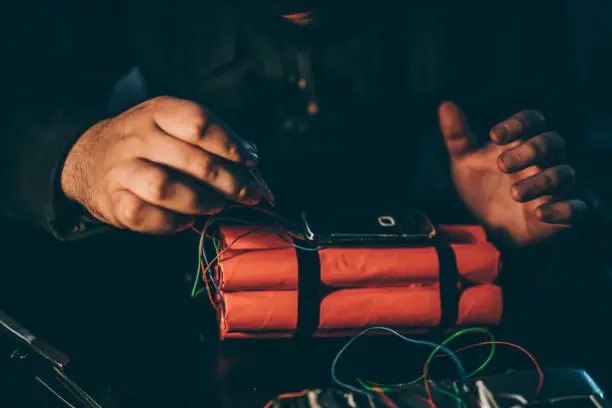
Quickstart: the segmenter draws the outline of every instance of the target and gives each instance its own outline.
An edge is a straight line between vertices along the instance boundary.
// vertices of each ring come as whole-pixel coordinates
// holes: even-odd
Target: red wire
[[[282,394],[278,396],[274,399],[270,401],[266,404],[264,408],[271,408],[276,401],[289,398],[297,398],[302,397],[308,394],[309,390],[304,390],[304,391],[289,393]]]
[[[201,274],[201,278],[205,285],[207,295],[215,311],[219,312],[219,306],[218,308],[217,303],[213,298],[212,293],[209,282],[206,278],[206,274],[209,268],[210,268],[214,261],[207,266],[203,264],[203,259],[201,259],[200,264],[200,268],[202,272]],[[199,247],[200,252],[204,251],[202,247],[204,245],[202,240]]]
[[[200,263],[201,274],[201,278],[204,282],[207,293],[208,298],[216,312],[219,312],[219,308],[216,301],[213,297],[209,282],[206,278],[207,273],[210,268],[218,257],[217,255],[209,264],[208,266],[203,264],[203,258]],[[202,229],[201,234],[205,234],[212,220],[211,216],[205,223]],[[199,247],[200,255],[203,251],[203,240],[201,238]],[[211,236],[210,239],[217,239]]]
[[[416,397],[428,404],[433,408],[437,408],[436,407],[435,403],[431,400],[427,398],[415,393],[411,393],[411,397],[412,396]]]
[[[209,282],[204,278],[207,274],[210,269],[216,262],[220,261],[223,254],[227,251],[241,239],[245,237],[250,234],[261,231],[258,229],[248,231],[237,237],[229,244],[222,250],[209,262],[208,266],[201,265],[202,269],[202,275],[208,295],[209,299],[213,304],[216,311],[219,311],[218,307],[216,307],[216,302],[213,301],[212,293]],[[200,251],[202,251],[202,245],[200,245]],[[205,232],[206,228],[203,229]]]
[[[374,392],[375,390],[380,396],[388,407],[393,408],[397,408],[397,406],[385,393],[381,388],[374,388]]]
[[[538,385],[536,391],[536,397],[540,393],[543,386],[544,380],[544,374],[539,364],[535,358],[532,354],[522,347],[513,343],[500,341],[488,341],[486,342],[476,343],[459,349],[453,352],[458,352],[464,350],[476,347],[488,345],[504,345],[512,347],[519,350],[529,357],[535,367],[538,374]],[[425,389],[430,403],[433,404],[433,397],[427,376],[427,365],[425,365],[423,370],[424,384]]]

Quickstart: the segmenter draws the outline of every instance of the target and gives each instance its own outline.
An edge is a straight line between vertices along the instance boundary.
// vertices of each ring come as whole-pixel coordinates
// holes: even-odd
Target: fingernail
[[[250,196],[247,198],[249,199],[245,200],[245,204],[250,205],[256,205],[260,202],[263,197],[264,193],[263,189],[259,186],[258,186],[250,190],[254,193],[248,195]]]
[[[500,143],[504,141],[507,135],[507,132],[505,128],[501,127],[497,127],[492,130],[494,143],[495,142]]]

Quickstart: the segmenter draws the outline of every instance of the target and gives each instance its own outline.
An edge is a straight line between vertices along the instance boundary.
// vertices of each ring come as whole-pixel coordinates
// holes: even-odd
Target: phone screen
[[[306,211],[302,213],[302,218],[308,238],[323,243],[332,244],[338,242],[345,243],[349,242],[378,241],[384,242],[393,241],[405,241],[428,240],[434,237],[436,232],[433,224],[423,211],[412,209],[345,209],[347,210]]]

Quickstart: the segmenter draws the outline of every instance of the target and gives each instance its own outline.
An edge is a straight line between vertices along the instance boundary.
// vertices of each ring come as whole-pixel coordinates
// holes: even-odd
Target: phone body
[[[372,243],[424,243],[433,239],[436,235],[436,228],[425,212],[417,209],[344,209],[342,210],[310,211],[303,211],[301,215],[306,238],[321,245]]]

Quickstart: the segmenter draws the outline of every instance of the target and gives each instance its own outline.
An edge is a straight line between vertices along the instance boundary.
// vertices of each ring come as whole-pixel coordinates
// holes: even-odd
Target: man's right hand
[[[61,176],[61,186],[67,197],[81,204],[97,219],[120,228],[146,233],[163,234],[181,231],[192,224],[196,216],[215,213],[231,202],[254,206],[262,199],[262,191],[249,173],[248,168],[256,164],[257,157],[253,147],[233,136],[227,128],[204,108],[192,102],[168,97],[158,97],[145,102],[115,117],[96,124],[82,135],[68,154]]]

